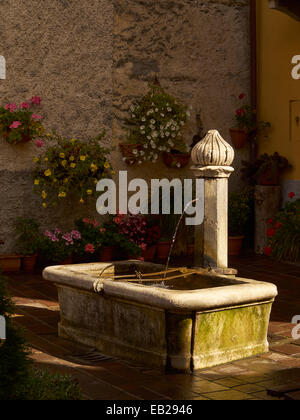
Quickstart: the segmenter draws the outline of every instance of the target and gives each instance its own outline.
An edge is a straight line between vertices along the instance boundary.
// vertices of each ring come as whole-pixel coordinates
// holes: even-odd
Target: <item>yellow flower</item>
[[[97,178],[96,180],[95,178],[94,183],[97,184],[98,182]]]
[[[89,189],[89,190],[86,191],[88,195],[92,195],[93,193],[93,191]]]
[[[109,169],[110,167],[110,163],[109,162],[105,162],[104,167],[105,169]]]
[[[61,198],[65,198],[67,194],[65,193],[67,192],[62,192],[58,194],[58,197]]]
[[[39,158],[38,157],[34,157],[33,160],[34,163],[38,163],[39,162]]]
[[[65,153],[60,153],[59,157],[60,155],[60,158],[65,159]]]
[[[67,161],[65,160],[64,160],[61,162],[62,166],[66,166],[67,165]]]
[[[70,167],[74,169],[76,166],[76,164],[75,163],[72,163],[71,162]]]
[[[46,202],[42,203],[42,206],[45,208],[47,208],[47,204],[45,203]]]
[[[75,159],[74,156],[70,156],[69,160],[72,161],[76,160]]]
[[[68,178],[65,178],[63,182],[66,184],[70,181],[69,180]]]
[[[50,169],[49,169],[45,171],[44,174],[46,177],[50,177],[52,173]]]
[[[53,180],[53,183],[56,183],[57,181],[57,179],[55,177]]]
[[[73,145],[76,141],[76,139],[71,139],[70,141]]]
[[[47,162],[48,162],[48,158],[45,158],[44,161]]]
[[[40,182],[37,178],[34,182],[34,185],[39,185]]]
[[[84,201],[81,197],[80,202],[82,204],[84,204]]]
[[[47,137],[51,137],[51,134],[49,133],[46,134]]]
[[[96,172],[98,168],[93,162],[90,167],[93,172]]]
[[[84,162],[86,160],[86,156],[82,155],[80,156],[80,160]]]
[[[42,198],[45,199],[47,198],[47,194],[46,191],[42,191]]]
[[[111,171],[111,175],[116,175],[116,171]]]

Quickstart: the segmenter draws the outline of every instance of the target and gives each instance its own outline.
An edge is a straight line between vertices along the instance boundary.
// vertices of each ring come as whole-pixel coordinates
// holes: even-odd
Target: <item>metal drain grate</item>
[[[85,364],[89,363],[90,364],[95,365],[108,361],[114,360],[114,358],[109,356],[104,355],[94,350],[93,351],[89,351],[88,353],[77,355],[72,355],[71,358],[77,362],[83,363]]]

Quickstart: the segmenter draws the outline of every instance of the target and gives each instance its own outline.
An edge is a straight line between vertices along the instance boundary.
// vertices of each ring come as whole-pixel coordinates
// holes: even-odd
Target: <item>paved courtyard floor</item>
[[[36,366],[42,369],[70,374],[79,381],[85,398],[92,400],[260,400],[275,400],[283,397],[289,399],[300,399],[299,391],[295,392],[297,388],[300,389],[300,340],[293,340],[291,319],[296,315],[300,315],[300,267],[286,264],[280,264],[263,257],[232,259],[231,266],[238,269],[239,276],[275,283],[279,290],[279,296],[274,304],[269,332],[270,353],[201,371],[188,375],[172,375],[132,365],[120,360],[102,358],[92,350],[62,339],[57,336],[57,324],[59,320],[59,309],[56,290],[52,285],[42,279],[41,274],[9,274],[9,285],[16,307],[15,322],[25,328],[27,338],[32,350],[31,356]]]

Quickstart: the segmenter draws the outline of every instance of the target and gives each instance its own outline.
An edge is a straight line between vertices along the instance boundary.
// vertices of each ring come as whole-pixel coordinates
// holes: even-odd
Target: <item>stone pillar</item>
[[[205,185],[205,203],[204,222],[202,227],[197,227],[195,234],[195,245],[196,265],[206,268],[218,269],[225,274],[228,267],[228,180],[234,169],[230,166],[234,159],[234,150],[220,135],[217,130],[211,130],[204,139],[195,146],[192,152],[192,158],[194,165],[191,169],[196,177],[204,179]]]

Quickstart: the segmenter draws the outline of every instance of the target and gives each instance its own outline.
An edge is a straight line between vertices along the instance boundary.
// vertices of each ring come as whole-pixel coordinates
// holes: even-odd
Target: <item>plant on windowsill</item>
[[[55,206],[69,198],[77,199],[79,203],[83,204],[96,195],[96,185],[100,179],[111,178],[113,173],[108,157],[110,150],[102,147],[100,143],[104,135],[104,132],[94,138],[87,141],[66,138],[54,133],[45,135],[44,142],[38,146],[42,147],[49,142],[49,146],[39,156],[34,158],[36,165],[33,172],[34,186],[34,190],[41,196],[43,208],[47,208],[49,205]]]
[[[267,235],[269,239],[269,244],[265,249],[265,254],[274,258],[280,261],[300,262],[300,199],[296,200],[295,197],[295,193],[291,192],[289,196],[290,201],[286,203],[283,209],[279,212],[275,218],[268,221]]]
[[[33,219],[28,219],[20,217],[16,219],[15,224],[16,244],[22,256],[23,270],[26,272],[31,272],[34,270],[36,263],[39,249],[40,239],[39,224]]]
[[[123,155],[123,159],[127,164],[132,165],[136,163],[140,165],[144,162],[148,162],[156,163],[162,153],[165,165],[176,168],[182,168],[188,164],[190,157],[190,149],[184,141],[183,132],[189,113],[186,106],[181,104],[178,100],[169,94],[157,83],[150,86],[150,90],[141,100],[131,107],[131,117],[125,120],[125,126],[128,131],[126,143],[121,143],[120,148]]]
[[[38,107],[41,102],[41,98],[35,95],[30,102],[24,102],[19,106],[14,103],[7,104],[0,107],[0,135],[9,143],[13,145],[22,143],[26,143],[35,138],[43,135],[44,131],[41,121],[44,118],[40,115],[38,115],[33,107]]]
[[[256,110],[253,110],[250,105],[246,104],[237,109],[235,114],[236,126],[230,129],[231,138],[234,146],[237,149],[243,148],[250,137],[252,135],[256,136],[258,129],[262,132],[271,127],[270,123],[262,121],[257,122],[257,117]],[[238,96],[241,101],[247,96],[244,93]]]
[[[240,255],[244,239],[248,229],[247,229],[251,219],[252,209],[251,201],[251,197],[249,192],[243,192],[239,193],[233,193],[229,195],[228,217],[229,227],[229,255],[232,256]]]
[[[245,179],[247,179],[250,183],[258,185],[269,186],[280,186],[280,175],[286,170],[291,168],[290,164],[286,158],[281,156],[277,152],[272,155],[264,154],[262,155],[252,163],[245,161],[243,163],[244,167],[242,170]]]

